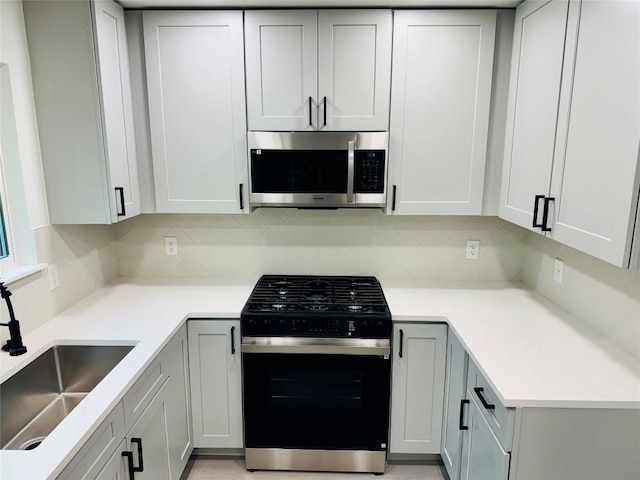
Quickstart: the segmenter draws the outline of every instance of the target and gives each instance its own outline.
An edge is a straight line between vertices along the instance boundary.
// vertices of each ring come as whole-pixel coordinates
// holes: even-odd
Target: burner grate
[[[258,281],[242,313],[255,313],[280,312],[293,313],[297,312],[306,313],[324,313],[331,312],[339,314],[356,316],[364,314],[369,315],[389,315],[387,304],[380,285],[375,277],[317,276],[288,276],[264,275]]]

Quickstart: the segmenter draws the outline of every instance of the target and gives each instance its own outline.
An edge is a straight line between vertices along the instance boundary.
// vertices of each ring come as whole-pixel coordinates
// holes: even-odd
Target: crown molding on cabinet
[[[355,8],[359,7],[400,8],[404,7],[417,8],[516,8],[523,0],[117,0],[120,5],[127,9],[152,8],[265,8],[337,8],[344,7]]]

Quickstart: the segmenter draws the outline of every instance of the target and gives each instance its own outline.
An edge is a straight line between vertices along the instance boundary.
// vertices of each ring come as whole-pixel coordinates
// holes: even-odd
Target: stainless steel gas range
[[[384,473],[388,438],[391,364],[390,355],[391,317],[381,286],[375,277],[282,276],[264,275],[259,280],[244,308],[241,317],[243,381],[244,432],[247,469],[371,472]]]

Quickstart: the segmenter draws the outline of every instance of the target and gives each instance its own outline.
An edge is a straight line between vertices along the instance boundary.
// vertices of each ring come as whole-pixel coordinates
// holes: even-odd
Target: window
[[[34,233],[30,226],[24,186],[15,115],[11,82],[8,64],[0,62],[0,278],[2,282],[10,283],[42,269],[44,265],[37,265]]]

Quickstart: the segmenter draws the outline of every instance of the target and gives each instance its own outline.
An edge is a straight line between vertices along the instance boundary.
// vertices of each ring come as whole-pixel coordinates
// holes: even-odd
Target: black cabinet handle
[[[545,196],[543,195],[536,195],[534,201],[534,207],[533,218],[532,227],[537,228],[543,227],[543,223],[537,223],[538,213],[539,201],[545,198]]]
[[[399,358],[403,358],[403,331],[401,328],[399,331],[400,335],[399,342]]]
[[[397,186],[395,185],[393,185],[392,204],[392,211],[395,211],[396,209],[396,200]]]
[[[327,116],[327,98],[328,97],[324,96],[324,119],[323,126],[326,126]]]
[[[463,425],[464,413],[464,405],[469,404],[470,400],[466,399],[462,399],[460,402],[459,424],[459,430],[468,430],[468,426]]]
[[[544,201],[543,218],[541,229],[542,231],[547,232],[552,230],[548,225],[549,206],[550,202],[555,202],[555,198],[553,197],[546,197]]]
[[[138,461],[138,465],[137,467],[133,467],[133,471],[136,472],[144,472],[143,455],[142,439],[134,437],[135,438],[131,438],[131,442],[132,446],[135,442],[137,445]]]
[[[485,390],[481,387],[474,387],[475,392],[482,404],[485,409],[491,410],[495,409],[495,405],[493,404],[489,404],[487,401],[484,397],[482,393]]]
[[[243,196],[243,184],[239,184],[239,196],[240,206],[240,210],[242,210],[244,209]]]
[[[130,451],[124,451],[123,453],[122,451],[122,456],[126,458],[127,464],[127,468],[128,472],[129,480],[134,480],[135,471],[133,463],[133,453]]]
[[[117,216],[126,216],[125,203],[124,192],[124,188],[122,187],[115,187],[115,190],[117,194],[118,192],[121,208],[121,212],[117,212]]]
[[[312,126],[313,126],[312,119],[312,98],[313,97],[309,96],[309,125]]]
[[[233,326],[232,325],[230,333],[231,339],[231,351],[232,355],[235,355],[236,351],[235,346],[235,341],[234,337],[235,327]]]

